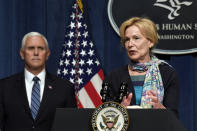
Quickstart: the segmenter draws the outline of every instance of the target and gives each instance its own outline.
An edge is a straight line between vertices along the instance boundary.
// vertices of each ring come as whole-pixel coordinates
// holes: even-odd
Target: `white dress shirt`
[[[25,78],[25,83],[27,96],[30,108],[31,106],[31,98],[33,85],[34,83],[33,78],[36,76],[30,72],[29,72],[26,68],[24,72]],[[44,68],[44,70],[37,75],[37,76],[40,80],[39,79],[40,89],[40,100],[41,102],[44,90],[45,82],[46,71]]]

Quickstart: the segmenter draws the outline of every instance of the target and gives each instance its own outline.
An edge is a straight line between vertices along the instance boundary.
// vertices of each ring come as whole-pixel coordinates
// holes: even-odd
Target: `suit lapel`
[[[29,101],[28,103],[26,88],[25,83],[24,72],[22,72],[17,79],[16,84],[17,89],[19,98],[20,103],[21,101],[22,107],[23,105],[27,114],[28,112],[28,114],[33,120],[31,113],[31,111],[29,105]]]
[[[52,83],[53,85],[53,80],[50,74],[46,73],[45,84],[43,95],[39,110],[38,114],[36,118],[36,120],[39,120],[41,116],[47,107],[47,106],[50,102],[50,100],[49,100],[51,95],[53,94],[53,88]]]

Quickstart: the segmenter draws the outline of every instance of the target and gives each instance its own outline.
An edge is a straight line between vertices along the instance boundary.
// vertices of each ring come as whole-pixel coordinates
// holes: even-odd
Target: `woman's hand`
[[[148,94],[148,98],[152,100],[149,102],[148,103],[152,105],[154,109],[167,109],[162,105],[164,104],[161,104],[155,92],[151,90],[150,90],[146,93]]]
[[[124,96],[122,101],[121,104],[122,105],[125,107],[129,106],[133,95],[131,94],[133,93],[129,93],[128,97]]]

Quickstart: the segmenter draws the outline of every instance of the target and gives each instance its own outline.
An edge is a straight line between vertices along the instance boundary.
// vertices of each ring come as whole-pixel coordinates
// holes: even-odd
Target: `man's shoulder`
[[[56,75],[52,74],[48,72],[46,76],[47,79],[49,79],[54,82],[58,84],[62,85],[66,84],[67,85],[73,86],[73,84],[68,80],[61,78]]]
[[[0,78],[0,82],[5,81],[11,81],[18,80],[22,77],[24,77],[24,72],[19,72],[21,73],[17,73],[7,77],[5,77],[1,79]]]

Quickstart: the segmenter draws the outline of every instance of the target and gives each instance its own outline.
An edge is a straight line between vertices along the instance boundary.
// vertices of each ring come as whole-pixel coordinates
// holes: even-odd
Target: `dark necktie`
[[[39,78],[38,77],[34,77],[33,79],[34,83],[32,90],[31,103],[31,110],[33,118],[35,119],[37,115],[40,105],[40,89]]]

